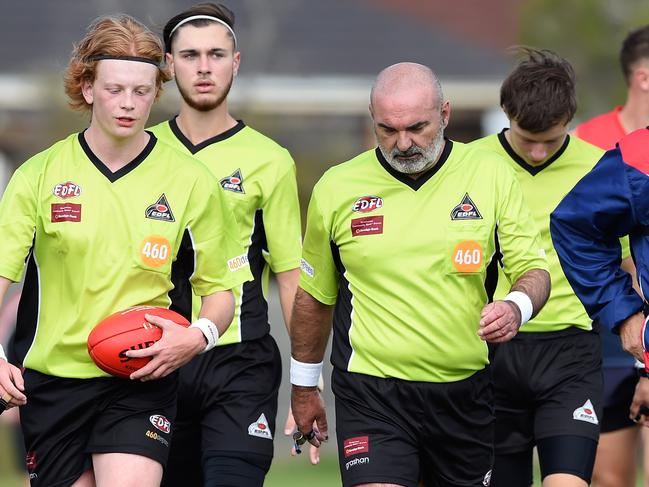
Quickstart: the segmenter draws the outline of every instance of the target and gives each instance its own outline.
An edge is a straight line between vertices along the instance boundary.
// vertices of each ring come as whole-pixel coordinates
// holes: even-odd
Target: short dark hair
[[[507,77],[502,85],[500,95],[500,104],[510,120],[514,120],[523,129],[533,133],[541,132],[547,130],[558,123],[567,123],[571,121],[576,111],[575,73],[570,63],[550,50],[518,46],[514,50],[521,53],[525,56]]]
[[[214,17],[226,23],[230,28],[234,29],[235,17],[234,13],[228,8],[222,4],[218,4],[206,2],[196,4],[170,19],[166,24],[163,30],[163,37],[165,48],[165,52],[171,53],[172,43],[173,36],[171,34],[174,28],[185,19],[198,15],[205,15]],[[208,19],[197,19],[188,22],[188,24],[198,27],[208,26],[211,21]]]
[[[622,46],[620,53],[620,62],[625,79],[628,85],[633,68],[636,62],[642,59],[649,59],[649,25],[647,25],[630,32],[624,40]]]

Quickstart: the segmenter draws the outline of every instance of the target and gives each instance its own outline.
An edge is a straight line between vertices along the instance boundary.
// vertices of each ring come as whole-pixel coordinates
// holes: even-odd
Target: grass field
[[[314,466],[309,463],[309,458],[303,455],[305,458],[279,458],[275,460],[266,479],[265,487],[288,487],[292,486],[321,487],[332,487],[341,485],[337,459],[334,455],[322,456],[320,464]]]

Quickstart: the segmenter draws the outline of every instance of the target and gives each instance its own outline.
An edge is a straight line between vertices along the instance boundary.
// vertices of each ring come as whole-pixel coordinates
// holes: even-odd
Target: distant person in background
[[[522,58],[502,84],[499,103],[510,121],[509,128],[475,141],[470,146],[493,151],[501,156],[516,174],[528,206],[531,210],[548,259],[552,284],[551,296],[539,314],[523,326],[511,342],[490,345],[496,408],[495,461],[491,487],[529,487],[533,480],[533,448],[537,447],[543,486],[584,487],[590,482],[598,442],[602,387],[600,337],[593,330],[592,322],[565,276],[553,247],[549,228],[550,214],[565,195],[598,161],[604,151],[568,135],[569,125],[576,111],[575,74],[569,62],[548,50],[521,48]],[[510,263],[503,257],[495,297],[500,298],[507,294],[510,285],[505,272]]]
[[[493,457],[493,394],[486,342],[506,342],[516,335],[520,326],[541,310],[550,292],[550,279],[538,233],[513,172],[498,155],[444,138],[451,111],[437,76],[427,67],[413,63],[400,63],[382,70],[371,90],[369,109],[378,146],[328,170],[316,184],[309,204],[300,283],[291,322],[291,372],[293,412],[301,434],[316,447],[328,438],[324,403],[316,386],[333,320],[332,387],[335,396],[339,467],[345,487],[382,485],[416,487],[420,479],[425,486],[489,486]],[[493,292],[494,253],[498,247],[507,257],[510,294],[490,303]]]
[[[285,321],[288,327],[298,280],[301,251],[301,228],[295,164],[288,151],[269,138],[233,117],[228,106],[228,94],[239,68],[241,58],[234,29],[234,14],[222,4],[199,3],[169,19],[163,31],[167,60],[181,95],[180,114],[150,129],[159,139],[203,163],[220,185],[224,199],[229,202],[238,222],[238,230],[254,280],[234,289],[235,311],[232,323],[213,353],[199,356],[180,370],[179,406],[169,462],[163,481],[163,486],[261,486],[272,462],[279,391],[282,375],[281,354],[270,332],[267,297],[270,271],[276,275],[280,303]],[[311,461],[318,463],[318,449],[311,447]]]
[[[578,137],[606,150],[612,149],[623,136],[635,130],[649,125],[649,24],[629,33],[623,42],[620,54],[620,62],[627,86],[627,97],[624,105],[615,107],[612,111],[599,115],[576,126],[575,133]]]
[[[634,359],[622,349],[619,338],[603,329],[601,334],[603,350],[604,394],[604,409],[601,421],[601,432],[593,478],[593,485],[599,487],[635,487],[637,444],[640,436],[644,447],[644,464],[649,466],[649,432],[633,422],[629,417],[629,409],[634,397],[649,396],[649,379],[636,373],[642,366],[634,367]],[[618,141],[626,134],[649,125],[649,24],[629,33],[623,42],[620,54],[621,67],[627,84],[627,95],[625,104],[577,125],[574,132],[578,137],[605,150],[613,149]],[[621,267],[635,277],[635,265],[626,251]],[[645,486],[649,486],[649,471],[645,470]]]

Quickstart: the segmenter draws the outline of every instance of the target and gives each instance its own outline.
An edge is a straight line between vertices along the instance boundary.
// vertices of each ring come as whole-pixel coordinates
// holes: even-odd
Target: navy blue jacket
[[[613,331],[628,317],[643,309],[643,301],[633,288],[630,276],[620,269],[621,253],[619,238],[629,234],[632,257],[636,266],[639,282],[643,293],[649,292],[649,129],[640,129],[621,139],[616,148],[607,152],[593,169],[566,196],[552,214],[550,228],[553,242],[565,274],[591,318]]]

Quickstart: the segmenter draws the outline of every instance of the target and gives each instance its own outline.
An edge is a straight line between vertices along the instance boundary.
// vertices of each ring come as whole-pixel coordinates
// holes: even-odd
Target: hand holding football
[[[180,325],[188,327],[191,323],[179,314],[169,309],[149,306],[138,306],[110,315],[97,324],[90,334],[87,341],[89,354],[98,367],[108,373],[118,377],[127,378],[150,361],[151,357],[133,358],[125,356],[128,350],[140,350],[151,346],[162,337],[162,329],[148,322],[145,318],[145,314],[154,315],[170,320]]]

